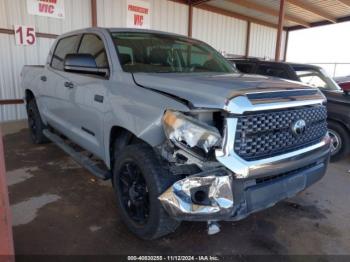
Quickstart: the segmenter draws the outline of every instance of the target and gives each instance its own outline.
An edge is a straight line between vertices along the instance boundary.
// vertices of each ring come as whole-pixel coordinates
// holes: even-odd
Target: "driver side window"
[[[57,43],[53,56],[52,55],[51,67],[57,70],[59,70],[63,71],[64,67],[64,60],[67,54],[69,54],[76,53],[78,44],[80,39],[80,35],[73,35],[75,36],[71,36],[64,38],[63,38]]]
[[[85,34],[81,42],[78,53],[83,54],[89,54],[93,56],[95,60],[97,67],[102,68],[108,68],[108,61],[106,52],[103,41],[100,38],[100,37],[94,34]]]

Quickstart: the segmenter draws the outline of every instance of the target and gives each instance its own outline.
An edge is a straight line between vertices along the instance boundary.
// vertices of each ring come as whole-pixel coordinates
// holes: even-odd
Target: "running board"
[[[62,138],[46,129],[42,131],[46,137],[58,146],[64,151],[68,154],[79,164],[89,171],[95,176],[104,180],[107,180],[111,178],[111,172],[104,170],[99,167],[98,167],[96,163],[86,156],[76,151],[70,146],[66,143],[64,141]]]

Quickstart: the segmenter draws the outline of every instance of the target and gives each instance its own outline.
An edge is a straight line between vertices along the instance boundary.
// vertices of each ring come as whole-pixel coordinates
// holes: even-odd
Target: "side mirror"
[[[94,57],[90,54],[67,54],[64,61],[64,71],[69,72],[87,74],[92,74],[102,76],[106,76],[109,72],[107,68],[101,68],[97,67]]]

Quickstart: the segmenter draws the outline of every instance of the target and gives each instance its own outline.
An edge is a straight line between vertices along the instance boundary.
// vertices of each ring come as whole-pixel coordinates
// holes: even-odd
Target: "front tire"
[[[343,158],[349,153],[350,145],[350,141],[349,134],[345,128],[341,125],[339,123],[331,122],[331,120],[328,124],[328,130],[331,140],[331,160],[332,162],[337,161]]]
[[[39,144],[48,143],[49,141],[45,135],[43,133],[44,128],[45,130],[45,126],[41,118],[35,99],[33,98],[28,101],[26,106],[28,119],[28,127],[29,125],[31,139],[34,144]]]
[[[126,146],[114,161],[113,176],[113,181],[114,189],[117,199],[117,205],[121,213],[122,220],[132,232],[142,239],[155,239],[163,236],[175,231],[180,223],[168,216],[157,197],[161,194],[176,181],[176,177],[169,174],[163,166],[159,158],[150,146],[142,144],[136,145]]]

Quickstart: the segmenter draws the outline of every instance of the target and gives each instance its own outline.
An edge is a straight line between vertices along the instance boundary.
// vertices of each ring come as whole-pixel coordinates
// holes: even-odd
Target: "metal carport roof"
[[[350,21],[350,0],[262,0],[175,0],[174,1],[190,5],[190,10],[198,8],[217,13],[234,17],[255,23],[276,28],[278,30],[275,60],[279,60],[280,56],[283,30],[287,30],[287,36],[289,31],[342,22]],[[189,11],[189,35],[191,35],[192,17],[191,19],[192,11]]]

